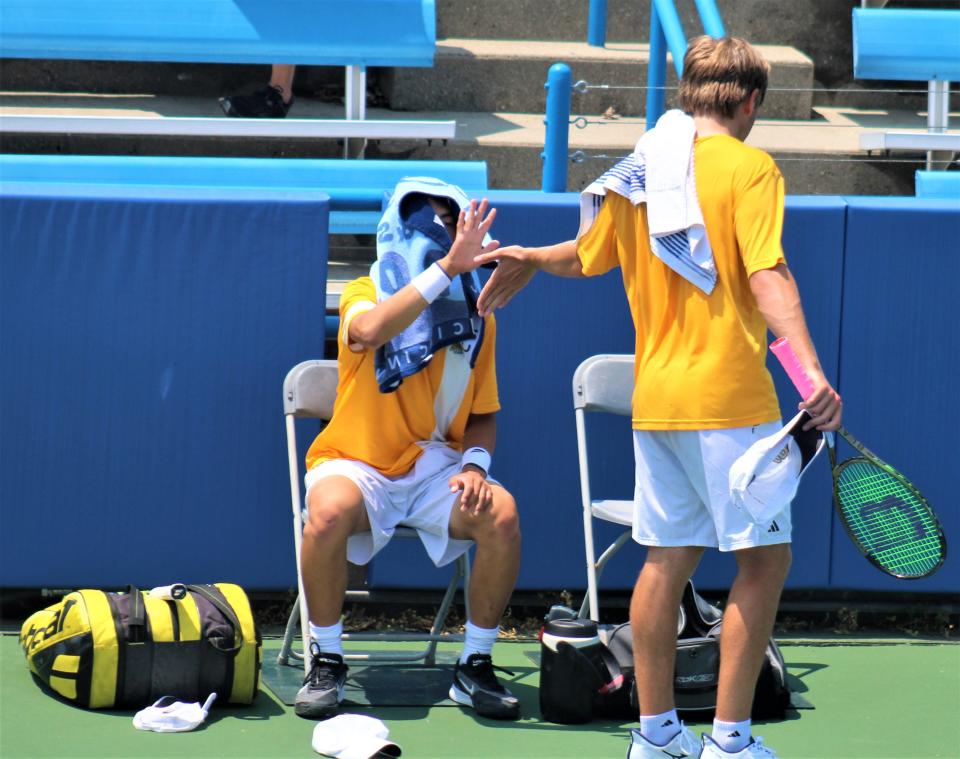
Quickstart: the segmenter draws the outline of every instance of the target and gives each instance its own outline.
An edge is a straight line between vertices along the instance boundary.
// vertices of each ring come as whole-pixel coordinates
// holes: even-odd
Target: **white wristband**
[[[427,303],[433,303],[449,286],[452,280],[437,262],[429,267],[411,280],[411,284],[415,287]]]
[[[491,454],[485,449],[481,447],[472,447],[464,451],[461,460],[461,469],[469,464],[476,466],[483,470],[485,475],[489,473],[492,460]]]

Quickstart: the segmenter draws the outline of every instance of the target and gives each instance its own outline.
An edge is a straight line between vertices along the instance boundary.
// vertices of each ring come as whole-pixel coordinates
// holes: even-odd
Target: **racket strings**
[[[943,555],[938,524],[926,505],[915,492],[889,473],[867,461],[854,461],[844,466],[837,479],[837,497],[841,512],[851,531],[873,558],[889,570],[899,575],[918,576],[926,574],[938,565]]]

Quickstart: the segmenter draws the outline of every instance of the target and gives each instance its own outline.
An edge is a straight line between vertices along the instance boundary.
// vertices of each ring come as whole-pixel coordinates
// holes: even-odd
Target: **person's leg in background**
[[[226,116],[248,118],[285,118],[294,100],[292,89],[296,66],[289,64],[272,64],[271,75],[267,86],[250,94],[229,96],[220,99],[220,104]]]

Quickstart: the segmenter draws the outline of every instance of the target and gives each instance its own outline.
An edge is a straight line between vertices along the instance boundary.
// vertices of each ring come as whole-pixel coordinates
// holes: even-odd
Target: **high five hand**
[[[495,251],[499,246],[499,241],[493,240],[485,247],[482,240],[489,231],[496,216],[496,209],[490,209],[488,214],[488,199],[483,199],[479,205],[472,199],[467,209],[461,209],[457,223],[456,237],[448,253],[439,263],[450,278],[474,270],[480,265],[474,260],[477,256]]]

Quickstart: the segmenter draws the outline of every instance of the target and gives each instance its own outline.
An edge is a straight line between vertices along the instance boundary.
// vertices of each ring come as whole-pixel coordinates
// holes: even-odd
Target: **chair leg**
[[[298,631],[300,615],[300,600],[298,596],[291,610],[285,629],[283,643],[277,660],[279,665],[287,665],[290,659],[302,661],[304,657],[303,653],[293,650],[293,640]]]
[[[442,632],[443,627],[453,602],[456,591],[462,579],[466,578],[469,572],[469,561],[468,554],[466,553],[456,560],[453,575],[438,610],[431,628],[431,636],[439,636]],[[433,666],[436,662],[436,652],[438,640],[434,638],[429,641],[424,659],[424,663],[428,666]]]
[[[631,537],[632,532],[629,528],[623,532],[612,544],[605,549],[594,565],[593,582],[595,588],[606,564],[623,546]],[[588,589],[578,614],[579,618],[586,618],[588,617],[597,621],[599,620],[599,607],[593,608],[591,594]]]

